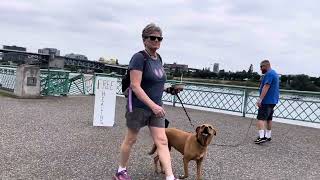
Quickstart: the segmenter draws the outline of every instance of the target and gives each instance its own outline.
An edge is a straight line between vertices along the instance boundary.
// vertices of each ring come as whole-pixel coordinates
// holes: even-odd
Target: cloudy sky
[[[318,10],[320,6],[320,1],[316,0],[299,1],[295,0],[188,0],[160,0],[156,1],[146,0],[132,1],[126,0],[0,0],[0,45],[15,45],[28,47],[28,51],[35,52],[40,48],[51,47],[60,49],[62,55],[73,52],[87,55],[89,59],[96,60],[101,56],[118,58],[121,64],[128,63],[132,55],[143,48],[141,37],[141,31],[148,23],[153,22],[159,25],[163,31],[164,40],[159,51],[166,63],[178,62],[187,64],[191,67],[198,68],[208,67],[217,62],[220,63],[220,69],[235,71],[246,69],[253,63],[255,71],[259,71],[259,62],[264,58],[270,59],[274,68],[281,74],[306,74],[314,76],[320,76],[320,34],[320,14]]]

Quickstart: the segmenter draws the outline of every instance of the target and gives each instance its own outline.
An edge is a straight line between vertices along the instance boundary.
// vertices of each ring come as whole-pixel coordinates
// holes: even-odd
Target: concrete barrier
[[[14,91],[14,95],[20,98],[39,98],[40,96],[40,68],[39,66],[22,64],[24,65],[17,66],[16,77],[16,81]]]

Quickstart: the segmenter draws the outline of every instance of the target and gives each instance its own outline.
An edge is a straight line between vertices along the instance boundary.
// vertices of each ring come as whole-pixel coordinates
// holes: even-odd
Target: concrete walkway
[[[114,128],[92,127],[94,97],[55,97],[35,100],[23,99],[14,99],[0,96],[0,134],[1,140],[0,157],[0,179],[101,179],[110,180],[118,165],[118,160],[119,147],[125,132],[124,114],[125,110],[125,98],[117,97],[116,122]],[[208,180],[215,179],[320,179],[320,130],[306,127],[278,123],[274,123],[273,136],[272,142],[261,145],[256,145],[252,142],[256,136],[256,131],[254,125],[250,128],[247,139],[244,139],[251,119],[211,112],[188,109],[191,117],[197,125],[204,123],[210,123],[217,127],[218,133],[214,143],[221,144],[236,144],[245,140],[239,147],[226,147],[210,145],[207,158],[204,163],[204,179]],[[144,128],[140,133],[138,142],[134,147],[130,161],[129,171],[134,180],[151,179],[163,179],[162,175],[153,174],[152,157],[147,155],[152,143],[148,129]],[[165,106],[167,117],[171,122],[171,127],[176,127],[188,131],[193,131],[182,109],[178,107]],[[182,156],[173,149],[172,153],[174,173],[178,175],[183,173]],[[191,162],[190,167],[191,174],[188,179],[195,180],[195,163]]]

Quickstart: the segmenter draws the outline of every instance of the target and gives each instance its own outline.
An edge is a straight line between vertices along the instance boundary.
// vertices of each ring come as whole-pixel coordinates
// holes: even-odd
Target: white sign
[[[94,113],[94,117],[93,126],[112,126],[114,125],[115,117],[116,95],[117,85],[117,80],[116,78],[106,77],[101,77],[97,76],[95,80],[95,98]]]

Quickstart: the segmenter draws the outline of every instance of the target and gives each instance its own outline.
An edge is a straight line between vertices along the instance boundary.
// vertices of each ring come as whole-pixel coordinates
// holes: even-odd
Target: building
[[[84,55],[71,53],[70,54],[66,54],[65,57],[76,59],[83,60],[88,60],[88,58]]]
[[[165,62],[164,67],[165,69],[170,72],[187,72],[188,70],[188,65],[182,64],[172,63],[174,64],[166,64]]]
[[[219,63],[214,63],[213,70],[214,73],[219,73]]]
[[[51,54],[55,54],[55,56],[60,56],[60,50],[59,50],[55,48],[44,48],[42,49],[38,49],[38,53],[43,54],[47,54],[47,55]]]
[[[202,71],[200,69],[192,68],[188,68],[188,72],[195,73]]]
[[[106,64],[116,65],[120,64],[118,62],[118,59],[116,58],[110,58],[100,57],[98,61],[99,62]]]
[[[21,51],[26,52],[27,49],[24,47],[14,46],[16,45],[10,46],[5,45],[4,44],[3,49],[10,50]]]
[[[2,57],[2,61],[6,61],[6,62],[10,61],[12,62],[21,60],[22,57],[23,59],[26,57],[23,57],[17,53],[13,52],[3,52]],[[15,46],[16,45],[10,46],[4,45],[3,48],[5,50],[11,50],[25,52],[27,51],[27,48],[23,47]]]

